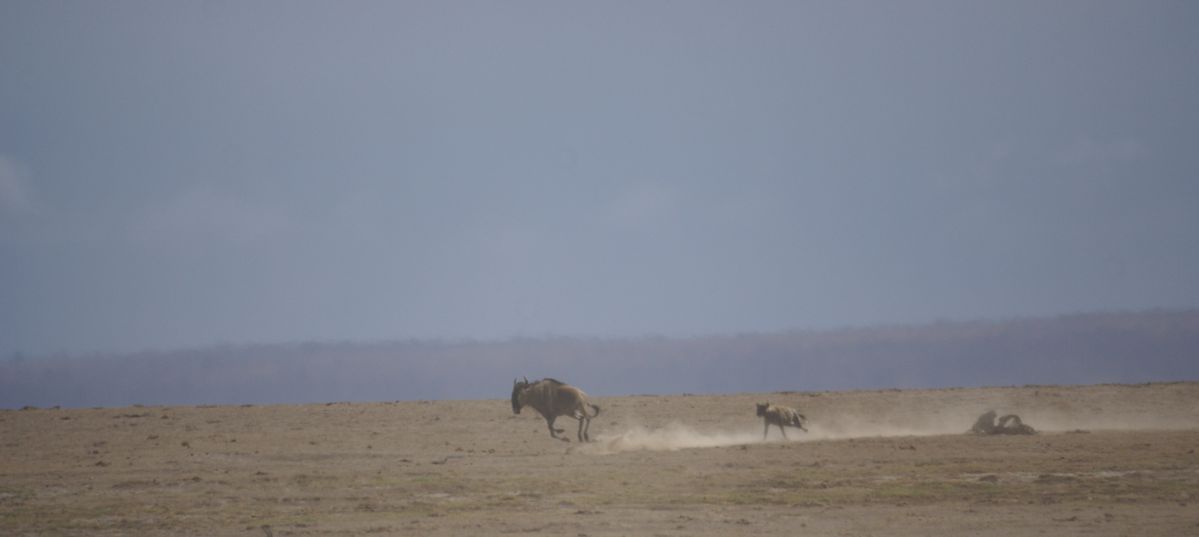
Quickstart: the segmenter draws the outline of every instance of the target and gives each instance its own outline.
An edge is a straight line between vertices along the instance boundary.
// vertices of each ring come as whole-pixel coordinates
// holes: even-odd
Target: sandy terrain
[[[507,400],[217,407],[137,407],[102,409],[37,409],[0,411],[0,535],[461,535],[538,533],[548,535],[1199,535],[1199,382],[1126,386],[1037,386],[1010,388],[595,398],[604,410],[591,427],[599,441],[584,445],[554,441],[531,408],[514,417]],[[783,441],[775,429],[765,443],[753,402],[767,400],[799,407],[809,418],[811,432],[789,431],[791,441]],[[1018,414],[1043,433],[1032,436],[981,437],[962,434],[987,409]],[[574,436],[573,420],[559,422]]]

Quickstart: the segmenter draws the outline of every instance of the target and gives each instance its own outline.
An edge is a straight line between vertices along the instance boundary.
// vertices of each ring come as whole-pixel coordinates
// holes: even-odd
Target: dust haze
[[[740,417],[732,412],[717,425],[701,427],[674,420],[648,426],[641,417],[624,418],[625,423],[610,430],[597,433],[592,429],[596,441],[581,448],[584,453],[603,455],[634,451],[672,451],[694,448],[712,448],[788,442],[805,442],[900,437],[920,437],[965,434],[981,413],[994,409],[999,414],[1016,414],[1040,433],[1194,429],[1199,423],[1194,402],[1153,414],[1129,412],[1118,403],[1123,394],[1138,388],[1129,386],[1109,387],[1113,394],[1106,398],[1093,398],[1065,387],[1048,386],[1019,389],[935,390],[915,393],[890,390],[839,393],[836,404],[826,404],[821,393],[789,394],[790,400],[778,399],[780,403],[793,405],[808,418],[805,422],[806,432],[788,427],[786,440],[781,436],[777,426],[772,425],[764,439],[762,419],[755,416],[752,404],[743,404],[744,396],[730,396],[729,410],[742,410]],[[872,399],[894,393],[895,405],[890,411],[883,411],[874,403],[867,409],[857,399]],[[962,401],[963,396],[976,399]]]
[[[26,405],[80,407],[144,404],[246,404],[447,399],[482,399],[507,396],[507,379],[520,375],[561,378],[599,397],[638,394],[771,392],[777,390],[826,390],[1120,383],[1199,379],[1199,362],[1193,359],[1199,346],[1199,311],[1156,312],[852,329],[821,332],[798,331],[675,339],[646,337],[629,339],[535,338],[491,342],[407,341],[368,343],[306,343],[267,345],[234,345],[122,355],[72,356],[14,356],[0,360],[0,408],[20,408]],[[922,407],[921,412],[893,416],[879,426],[929,428],[928,419],[942,410]],[[842,415],[853,408],[827,410]]]
[[[661,428],[652,428],[641,426],[622,429],[620,432],[597,435],[594,443],[584,446],[582,451],[593,454],[610,454],[631,451],[645,450],[652,451],[672,451],[689,448],[709,448],[751,444],[763,441],[761,431],[754,432],[747,429],[738,431],[701,431],[680,423],[673,423]]]
[[[565,443],[550,437],[542,416],[512,414],[508,399],[351,403],[0,410],[5,438],[0,459],[0,535],[294,535],[410,535],[543,534],[612,537],[623,535],[881,535],[915,537],[973,535],[1191,535],[1199,523],[1193,504],[1199,484],[1194,447],[1199,439],[1199,382],[1127,385],[1041,386],[960,389],[745,393],[721,395],[642,395],[593,398],[604,410],[591,424],[593,444]],[[982,436],[964,433],[981,413],[1015,413],[1042,432],[1035,436]],[[787,442],[773,429],[765,442],[756,401],[798,407],[812,432],[789,429]],[[557,423],[574,434],[568,417]]]

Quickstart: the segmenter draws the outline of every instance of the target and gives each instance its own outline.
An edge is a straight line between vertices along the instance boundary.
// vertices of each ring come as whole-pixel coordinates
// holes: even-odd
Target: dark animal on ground
[[[769,429],[772,424],[777,425],[785,440],[787,437],[785,431],[784,426],[789,426],[796,427],[805,432],[808,430],[803,426],[803,420],[808,419],[793,408],[779,405],[773,405],[768,402],[766,403],[757,403],[757,416],[763,417],[765,426],[763,436],[764,440],[767,437]]]
[[[1036,430],[1032,427],[1023,423],[1022,419],[1017,415],[1013,414],[1004,415],[996,420],[997,413],[993,410],[989,410],[980,416],[970,430],[971,433],[982,435],[1027,435],[1036,434]]]
[[[577,435],[580,442],[590,441],[589,430],[591,418],[599,415],[600,407],[589,402],[586,394],[580,389],[555,379],[547,378],[532,382],[526,378],[514,381],[511,399],[513,413],[518,415],[523,407],[530,406],[536,410],[543,416],[552,437],[569,442],[568,438],[558,436],[565,429],[555,429],[554,422],[558,416],[567,416],[580,421]],[[587,408],[593,409],[589,415]]]

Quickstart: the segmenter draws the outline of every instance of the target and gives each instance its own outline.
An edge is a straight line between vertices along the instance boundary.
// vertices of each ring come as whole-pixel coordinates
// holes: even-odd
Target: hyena
[[[757,403],[757,416],[763,417],[765,426],[763,436],[766,440],[770,426],[773,424],[778,426],[784,438],[787,438],[784,428],[784,426],[791,426],[796,427],[807,433],[807,429],[803,426],[803,421],[807,418],[793,408],[768,403]]]

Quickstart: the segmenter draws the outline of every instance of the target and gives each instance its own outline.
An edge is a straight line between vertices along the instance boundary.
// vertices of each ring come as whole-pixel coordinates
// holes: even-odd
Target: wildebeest
[[[565,429],[554,429],[554,422],[558,416],[569,416],[579,421],[578,435],[579,441],[590,441],[589,428],[591,418],[598,416],[600,410],[599,406],[589,403],[586,394],[580,389],[555,379],[547,378],[530,383],[526,377],[522,380],[514,380],[511,401],[514,414],[519,414],[523,406],[530,406],[539,412],[545,419],[552,437],[569,442],[568,438],[556,436]],[[589,415],[586,407],[592,408],[593,412]]]
[[[803,426],[803,421],[807,418],[793,408],[768,403],[756,403],[757,415],[764,418],[765,427],[763,435],[764,440],[767,437],[770,425],[773,424],[778,426],[784,438],[788,438],[785,433],[784,426],[791,426],[796,427],[807,433],[807,429]]]

